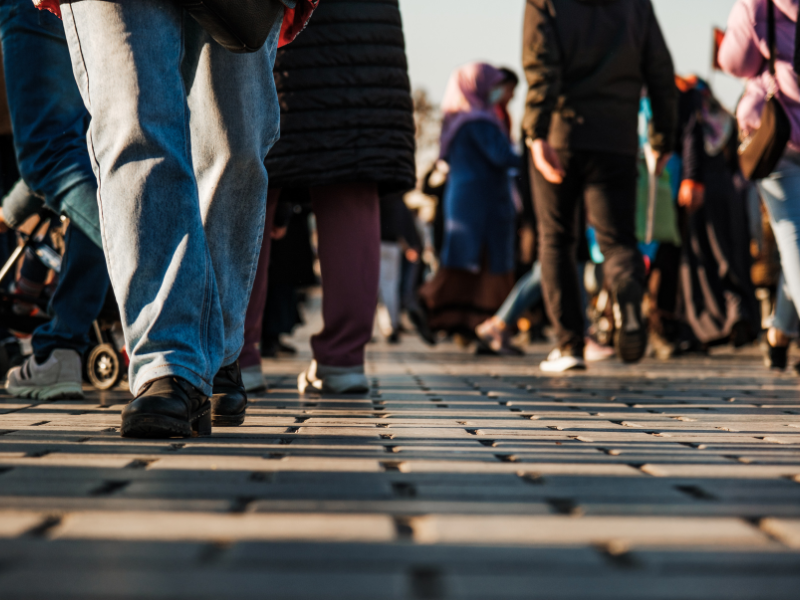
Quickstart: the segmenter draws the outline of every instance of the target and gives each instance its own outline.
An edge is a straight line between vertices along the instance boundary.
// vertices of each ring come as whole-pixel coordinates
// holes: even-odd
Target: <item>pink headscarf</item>
[[[489,100],[489,96],[492,90],[503,81],[504,76],[501,71],[488,64],[482,63],[472,63],[460,67],[451,75],[441,107],[443,115],[442,131],[440,141],[440,158],[446,159],[451,145],[461,127],[469,122],[479,120],[487,120],[502,126]]]

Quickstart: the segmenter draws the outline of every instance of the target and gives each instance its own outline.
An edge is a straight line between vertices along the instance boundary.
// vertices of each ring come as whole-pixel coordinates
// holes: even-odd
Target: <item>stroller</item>
[[[61,269],[61,255],[45,242],[53,229],[54,213],[42,208],[37,215],[38,220],[29,233],[17,232],[22,239],[0,270],[0,327],[21,335],[29,335],[39,326],[51,320],[48,310],[49,298],[45,294],[35,297],[9,290],[3,283],[15,275],[18,267],[25,258],[35,260],[48,269],[58,274]],[[126,376],[128,359],[124,344],[118,308],[110,292],[100,315],[94,323],[91,335],[94,343],[83,357],[84,379],[98,390],[108,390],[117,385]],[[21,354],[16,357],[10,356],[4,346],[0,346],[0,375],[4,375],[8,369],[18,364]],[[17,309],[21,304],[32,308],[22,315]]]

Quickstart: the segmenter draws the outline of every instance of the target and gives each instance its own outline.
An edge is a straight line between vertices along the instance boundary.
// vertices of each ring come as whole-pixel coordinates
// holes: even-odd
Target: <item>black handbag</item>
[[[176,0],[221,46],[234,53],[255,52],[263,46],[277,20],[283,16],[285,8],[294,8],[298,0]]]
[[[783,155],[792,133],[791,124],[785,110],[775,96],[775,91],[769,91],[761,118],[761,124],[758,130],[742,143],[738,151],[741,170],[746,179],[751,180],[763,179],[772,173]],[[773,0],[767,0],[768,7],[767,18],[768,23],[769,71],[774,81],[775,78],[775,63],[777,52],[776,41],[775,8]]]

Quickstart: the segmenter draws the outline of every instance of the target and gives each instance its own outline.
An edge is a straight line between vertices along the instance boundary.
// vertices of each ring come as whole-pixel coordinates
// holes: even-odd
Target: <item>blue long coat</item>
[[[520,166],[520,159],[513,151],[507,137],[496,123],[479,119],[463,125],[452,142],[446,158],[450,167],[449,178],[444,198],[445,229],[441,260],[443,267],[479,272],[486,254],[490,272],[497,274],[506,273],[514,269],[515,209],[511,196],[508,169]]]

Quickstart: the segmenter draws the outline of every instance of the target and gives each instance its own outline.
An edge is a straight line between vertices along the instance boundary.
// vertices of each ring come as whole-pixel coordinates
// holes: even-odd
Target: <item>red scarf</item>
[[[281,29],[278,47],[281,47],[291,43],[305,27],[313,12],[317,7],[320,0],[298,0],[296,7],[293,9],[286,8]],[[60,4],[59,0],[33,0],[34,5],[41,10],[46,10],[61,18]]]

